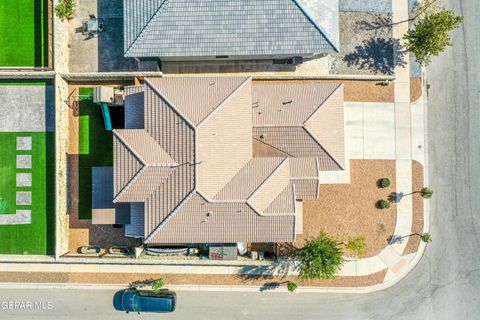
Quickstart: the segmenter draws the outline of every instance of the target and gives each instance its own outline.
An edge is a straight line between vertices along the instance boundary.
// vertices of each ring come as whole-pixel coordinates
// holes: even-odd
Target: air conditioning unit
[[[110,104],[114,102],[114,91],[113,87],[102,86],[98,86],[94,88],[94,92],[93,101],[95,103],[110,103]]]

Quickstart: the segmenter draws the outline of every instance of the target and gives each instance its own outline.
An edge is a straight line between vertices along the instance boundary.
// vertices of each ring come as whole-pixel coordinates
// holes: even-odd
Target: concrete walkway
[[[346,124],[346,138],[347,156],[351,159],[396,159],[397,190],[407,193],[412,191],[411,159],[417,160],[425,164],[427,153],[426,139],[424,134],[426,117],[426,110],[422,101],[410,105],[409,64],[396,70],[395,99],[394,104],[347,103],[345,116]],[[90,264],[72,260],[69,264],[67,259],[54,260],[48,257],[38,258],[38,263],[24,263],[18,262],[0,263],[0,272],[84,272],[107,273],[149,273],[208,274],[282,274],[284,265],[260,266],[165,265],[141,264],[134,267],[130,264],[112,263]],[[406,243],[388,246],[376,257],[347,261],[338,275],[345,276],[363,276],[387,269],[387,275],[382,284],[370,288],[305,288],[306,291],[332,291],[339,290],[355,292],[363,292],[382,289],[394,284],[412,269],[422,256],[425,246],[422,242],[418,252],[406,255],[402,255]],[[405,235],[410,233],[412,221],[412,205],[411,198],[407,197],[398,204],[395,234]],[[393,22],[408,18],[408,0],[392,0]],[[322,176],[323,181],[349,182],[348,174],[340,175]],[[393,31],[394,37],[401,38],[408,26],[404,23],[395,25]],[[425,204],[425,225],[424,230],[428,232],[428,205]],[[291,269],[290,274],[296,274]]]

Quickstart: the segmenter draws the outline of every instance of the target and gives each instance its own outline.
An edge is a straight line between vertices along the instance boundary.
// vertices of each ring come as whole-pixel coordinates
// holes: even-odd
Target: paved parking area
[[[69,46],[69,68],[70,72],[98,72],[131,71],[137,70],[137,62],[132,58],[124,58],[123,37],[123,0],[82,0],[76,4],[76,14],[69,24],[70,41]],[[94,15],[101,20],[104,25],[104,31],[92,38],[88,38],[82,34],[82,22],[87,21],[90,15]]]
[[[5,85],[0,83],[0,132],[54,132],[54,116],[55,112],[54,99],[54,87],[50,85],[35,85],[7,84]]]

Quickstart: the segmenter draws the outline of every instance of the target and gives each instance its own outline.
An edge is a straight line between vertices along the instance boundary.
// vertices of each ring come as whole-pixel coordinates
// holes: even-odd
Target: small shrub
[[[294,292],[297,288],[298,287],[296,283],[294,282],[289,281],[287,284],[287,288],[289,292]]]
[[[377,225],[377,230],[376,230],[378,234],[381,234],[385,232],[386,230],[386,228],[384,224],[382,223],[381,223]]]
[[[364,256],[366,252],[367,246],[365,242],[365,237],[354,237],[348,236],[346,241],[345,242],[345,248],[353,257],[357,257],[358,258]]]
[[[382,188],[386,188],[390,186],[391,184],[390,180],[388,178],[384,178],[380,180],[380,187]]]
[[[164,280],[161,278],[159,279],[155,279],[157,280],[152,281],[152,289],[155,291],[157,291],[161,289],[165,284]]]
[[[425,187],[421,189],[420,193],[422,197],[426,199],[431,198],[431,197],[433,194],[433,190],[429,189],[431,188]]]
[[[386,209],[390,208],[391,205],[389,201],[384,199],[383,199],[378,202],[378,206],[382,209]]]
[[[75,8],[74,0],[60,0],[58,5],[55,6],[55,12],[57,16],[61,19],[70,19],[74,12]]]

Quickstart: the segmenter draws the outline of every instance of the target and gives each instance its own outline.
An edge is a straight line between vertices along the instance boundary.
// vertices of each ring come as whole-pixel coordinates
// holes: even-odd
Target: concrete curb
[[[8,80],[15,79],[54,79],[57,72],[53,71],[20,71],[16,72],[8,71],[2,72],[4,71],[0,71],[0,79],[10,79]]]
[[[155,72],[109,72],[87,73],[62,73],[61,77],[68,81],[88,82],[91,81],[110,81],[133,80],[134,77],[144,78],[145,77],[202,77],[213,74],[207,74],[203,73],[199,74],[165,74],[160,71]],[[263,75],[249,74],[254,80],[350,80],[373,81],[381,81],[388,80],[392,81],[396,79],[395,75],[390,76],[384,75],[374,76],[376,75],[324,75],[320,76],[304,75]],[[217,76],[222,76],[222,74],[214,74]],[[228,77],[232,75],[224,75]]]
[[[120,290],[128,288],[128,284],[93,284],[71,283],[58,283],[54,284],[46,283],[0,283],[0,289],[8,289],[12,290],[17,289],[62,289],[66,290],[70,289],[81,290]],[[286,286],[267,288],[260,286],[239,286],[217,285],[172,285],[166,284],[167,288],[175,291],[206,292],[251,292],[274,293],[288,293]],[[299,286],[294,293],[340,293],[349,294],[370,293],[383,289],[376,286],[364,287],[354,288],[356,287],[311,287]]]

